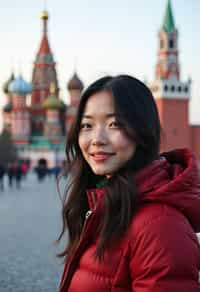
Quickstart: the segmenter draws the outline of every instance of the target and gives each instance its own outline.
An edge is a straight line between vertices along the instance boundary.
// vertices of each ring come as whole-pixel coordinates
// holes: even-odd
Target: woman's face
[[[136,149],[136,143],[129,138],[118,121],[115,112],[114,101],[112,95],[106,91],[102,91],[91,96],[87,102],[83,113],[79,135],[79,146],[85,159],[90,166],[93,172],[97,175],[104,175],[108,177],[112,176],[112,174],[119,170],[133,155]]]

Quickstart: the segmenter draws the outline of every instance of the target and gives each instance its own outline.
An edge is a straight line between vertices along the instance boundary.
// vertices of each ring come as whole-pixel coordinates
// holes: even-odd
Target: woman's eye
[[[110,123],[110,127],[114,128],[118,128],[121,127],[121,123],[116,121],[114,121]]]
[[[91,124],[87,123],[82,123],[80,127],[82,129],[90,129],[92,127]]]

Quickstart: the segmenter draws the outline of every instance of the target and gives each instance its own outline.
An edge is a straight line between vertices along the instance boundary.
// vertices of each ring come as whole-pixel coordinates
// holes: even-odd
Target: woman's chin
[[[92,168],[92,171],[97,175],[109,177],[111,176],[111,171],[109,170],[96,168]]]

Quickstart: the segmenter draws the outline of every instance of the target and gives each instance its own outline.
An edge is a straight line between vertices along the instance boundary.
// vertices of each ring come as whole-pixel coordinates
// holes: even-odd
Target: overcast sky
[[[45,6],[49,13],[48,32],[50,45],[57,63],[57,70],[59,82],[61,89],[61,96],[66,102],[68,94],[66,90],[66,84],[76,68],[80,77],[86,85],[104,74],[129,73],[141,79],[153,80],[158,42],[158,33],[163,21],[167,0],[103,0],[99,1],[95,0],[48,0],[44,1],[34,0],[0,0],[0,37],[1,41],[0,52],[0,84],[7,80],[12,70],[17,75],[20,71],[25,79],[30,82],[33,64],[41,39],[41,32],[42,28],[40,15]],[[187,81],[188,77],[192,77],[192,97],[190,107],[190,119],[192,123],[200,123],[200,72],[200,0],[171,0],[176,27],[179,32],[179,54],[181,69],[181,79]],[[0,105],[5,103],[4,94],[0,90]]]

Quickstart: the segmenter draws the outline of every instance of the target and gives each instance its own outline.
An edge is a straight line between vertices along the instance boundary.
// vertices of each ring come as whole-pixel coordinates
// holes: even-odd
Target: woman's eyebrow
[[[85,114],[83,114],[82,118],[90,119],[95,118],[91,115]],[[118,116],[114,113],[109,113],[105,115],[107,118],[114,117]]]

